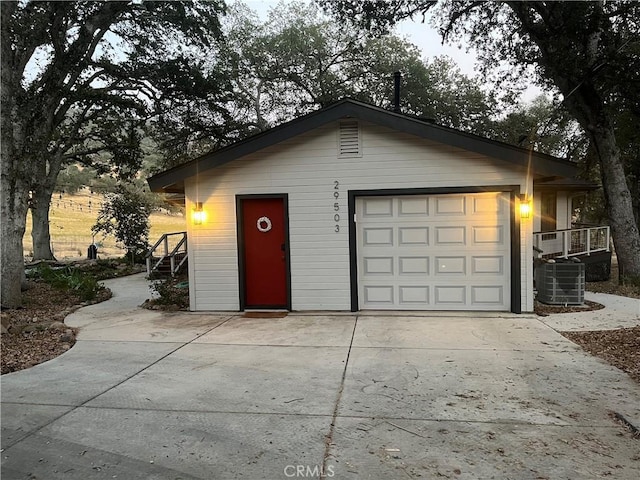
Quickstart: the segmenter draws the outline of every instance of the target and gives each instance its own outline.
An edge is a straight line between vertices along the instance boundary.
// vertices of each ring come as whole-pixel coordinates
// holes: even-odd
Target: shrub
[[[107,194],[100,210],[95,224],[92,228],[92,232],[96,234],[101,232],[105,235],[114,235],[117,241],[128,249],[128,256],[132,257],[134,262],[143,260],[149,249],[148,237],[149,233],[149,216],[151,212],[151,207],[143,192],[138,191],[135,186],[123,183],[119,185],[115,192]]]
[[[79,298],[83,301],[93,300],[97,295],[99,291],[103,288],[94,276],[79,269],[68,266],[56,269],[51,268],[49,265],[43,264],[37,268],[37,270],[29,276],[38,278],[58,289],[67,291],[71,291],[77,294]]]
[[[156,292],[159,296],[159,298],[154,299],[152,303],[156,305],[171,306],[176,306],[181,309],[189,309],[189,295],[187,285],[183,278],[178,277],[161,280],[157,280],[152,283],[150,288]]]

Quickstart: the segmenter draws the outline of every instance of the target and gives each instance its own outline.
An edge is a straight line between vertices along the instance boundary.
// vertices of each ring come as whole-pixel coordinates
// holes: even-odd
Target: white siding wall
[[[187,213],[191,210],[195,201],[202,201],[208,217],[204,225],[188,225],[191,310],[239,310],[239,304],[235,198],[237,194],[287,193],[289,197],[289,213],[292,301],[293,310],[350,310],[350,289],[347,202],[349,190],[497,185],[520,185],[525,192],[525,176],[501,162],[448,146],[431,142],[370,124],[362,124],[362,157],[337,158],[337,122],[312,131],[199,175],[186,181]],[[532,311],[533,305],[528,292],[532,291],[531,252],[531,220],[522,229],[522,264],[523,310]],[[335,233],[334,208],[334,181],[339,181],[340,233]]]

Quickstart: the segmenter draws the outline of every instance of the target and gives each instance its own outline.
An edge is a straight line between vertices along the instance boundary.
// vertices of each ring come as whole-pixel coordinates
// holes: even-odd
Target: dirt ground
[[[636,381],[640,384],[640,326],[635,327],[605,331],[571,332],[561,332],[563,336],[571,340],[584,348],[588,352],[605,360],[620,369],[626,372]]]
[[[81,302],[76,295],[61,291],[42,281],[28,280],[28,288],[23,294],[23,308],[19,309],[6,310],[1,313],[2,332],[1,339],[1,373],[3,374],[28,368],[56,357],[68,350],[75,344],[76,331],[64,325],[64,318],[75,310],[87,304]],[[109,290],[103,289],[93,304],[110,298],[111,294]]]
[[[24,294],[24,305],[22,309],[2,311],[1,362],[1,370],[3,374],[24,369],[51,359],[67,351],[75,342],[75,331],[62,324],[66,316],[82,305],[76,296],[61,292],[41,281],[29,281],[29,288]],[[640,383],[640,326],[626,329],[592,332],[564,332],[563,335],[581,346],[587,351],[599,357],[626,372],[636,381]],[[614,264],[610,281],[589,283],[586,288],[590,291],[622,295],[640,299],[640,288],[636,286],[617,286],[617,270]],[[586,307],[561,307],[545,305],[536,302],[536,313],[543,315],[581,310]],[[111,292],[105,291],[96,302],[110,298]],[[604,308],[593,302],[587,302],[587,307],[591,309]]]

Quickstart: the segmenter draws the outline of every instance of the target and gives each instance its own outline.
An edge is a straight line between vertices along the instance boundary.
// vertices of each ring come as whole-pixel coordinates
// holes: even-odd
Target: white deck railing
[[[546,258],[553,257],[562,257],[566,258],[574,256],[585,255],[590,255],[595,252],[610,251],[610,226],[595,226],[543,232],[536,232],[533,234],[534,238],[534,247],[542,251],[541,255]]]

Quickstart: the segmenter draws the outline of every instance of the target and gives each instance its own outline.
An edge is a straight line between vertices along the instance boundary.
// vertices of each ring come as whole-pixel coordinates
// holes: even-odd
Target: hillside
[[[92,241],[91,227],[95,222],[104,197],[100,194],[93,194],[86,188],[73,195],[56,193],[53,198],[50,213],[50,228],[53,252],[58,260],[86,258],[88,248]],[[166,213],[153,213],[150,218],[150,235],[149,239],[152,244],[164,233],[183,231],[186,227],[184,216],[179,214]],[[99,257],[104,258],[124,255],[126,251],[116,245],[115,239],[111,236],[104,238],[101,234],[95,237]],[[27,229],[24,239],[24,254],[26,259],[30,259],[32,255],[31,220],[30,214],[27,219]]]

